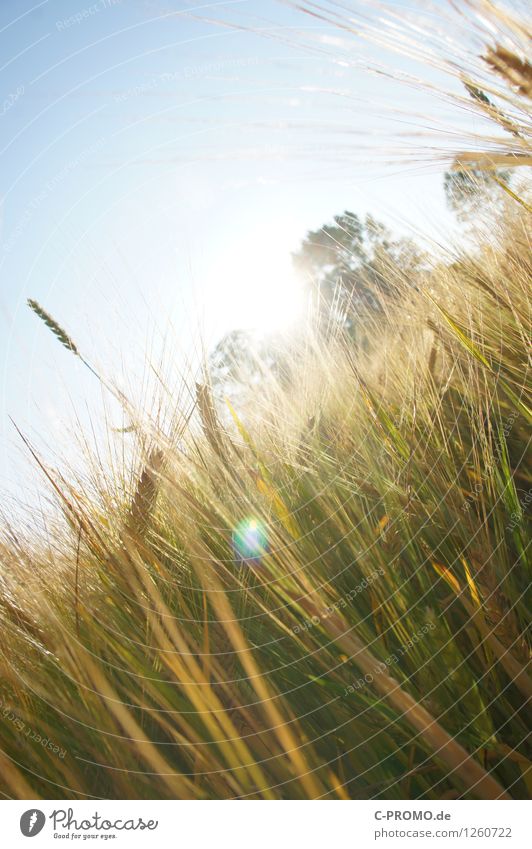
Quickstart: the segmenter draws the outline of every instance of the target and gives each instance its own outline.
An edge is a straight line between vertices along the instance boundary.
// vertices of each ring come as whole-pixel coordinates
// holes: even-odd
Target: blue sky
[[[93,376],[60,346],[24,305],[28,296],[37,299],[71,334],[89,361],[125,388],[140,395],[146,350],[158,356],[164,344],[178,363],[198,345],[198,329],[208,345],[231,327],[255,325],[268,330],[290,309],[290,256],[306,233],[345,209],[376,215],[398,232],[422,231],[442,242],[453,223],[444,206],[441,165],[417,162],[386,165],[382,152],[390,135],[408,128],[392,110],[426,112],[426,96],[362,70],[363,65],[381,58],[371,46],[353,42],[347,51],[352,67],[335,61],[345,49],[334,45],[338,32],[277,2],[181,3],[174,0],[44,0],[3,0],[0,5],[1,83],[0,334],[0,489],[15,491],[20,485],[21,458],[8,416],[51,452],[68,455],[78,424],[99,416],[102,400]],[[402,71],[412,70],[404,60],[389,58]]]

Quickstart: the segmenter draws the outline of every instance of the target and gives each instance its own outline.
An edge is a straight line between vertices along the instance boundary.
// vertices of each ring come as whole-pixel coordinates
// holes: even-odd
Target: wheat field
[[[106,468],[88,456],[86,479],[79,484],[65,468],[51,467],[20,429],[22,443],[59,509],[43,531],[5,519],[0,532],[1,791],[6,798],[217,799],[527,799],[532,788],[529,735],[529,539],[532,480],[530,469],[530,194],[525,180],[531,159],[530,124],[531,66],[522,57],[525,24],[485,4],[505,38],[486,44],[484,80],[468,80],[464,102],[490,117],[493,138],[455,148],[456,161],[497,175],[496,168],[523,166],[518,189],[496,184],[500,206],[488,234],[480,226],[455,256],[431,256],[413,278],[407,268],[382,264],[390,294],[381,296],[378,316],[367,312],[362,346],[338,329],[324,337],[313,320],[289,345],[290,373],[266,375],[250,402],[239,404],[216,392],[204,367],[178,409],[171,394],[161,400],[163,413],[136,409],[118,389],[107,386],[135,424],[133,459]],[[74,333],[34,300],[29,306],[73,356],[80,356]]]

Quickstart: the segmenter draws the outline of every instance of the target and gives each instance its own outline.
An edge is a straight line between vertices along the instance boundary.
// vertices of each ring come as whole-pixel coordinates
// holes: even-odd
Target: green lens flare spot
[[[245,561],[254,560],[258,560],[266,554],[267,550],[267,534],[265,526],[258,519],[252,518],[246,518],[237,525],[232,536],[233,547],[236,559]]]

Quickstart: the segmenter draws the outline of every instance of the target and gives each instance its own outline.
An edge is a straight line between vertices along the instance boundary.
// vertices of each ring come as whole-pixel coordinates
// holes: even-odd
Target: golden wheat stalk
[[[519,57],[512,51],[505,48],[500,45],[496,45],[494,49],[490,48],[482,58],[489,66],[494,71],[507,81],[511,87],[515,88],[519,94],[532,98],[532,64],[525,59]]]
[[[155,506],[159,485],[159,478],[164,458],[164,452],[158,448],[153,448],[139,478],[135,493],[132,501],[128,526],[128,532],[143,536],[147,530],[149,519]]]
[[[204,432],[209,443],[217,455],[223,460],[226,455],[221,428],[217,416],[211,389],[209,383],[196,383],[196,400]]]
[[[391,676],[386,671],[374,677],[373,684],[378,693],[405,719],[432,751],[435,758],[444,764],[452,775],[453,773],[475,797],[483,799],[509,799],[509,795],[493,776],[488,772],[464,749],[462,745],[443,728],[436,719]],[[375,657],[339,614],[328,619],[327,630],[341,648],[345,650],[364,674],[371,674],[378,664]],[[306,598],[298,602],[310,618],[318,612]]]

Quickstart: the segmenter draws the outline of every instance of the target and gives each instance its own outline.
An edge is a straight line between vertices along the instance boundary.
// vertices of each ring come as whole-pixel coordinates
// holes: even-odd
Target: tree
[[[465,222],[488,210],[492,214],[502,211],[506,194],[500,184],[509,184],[511,172],[493,167],[484,169],[465,164],[458,155],[451,170],[444,175],[444,188],[448,205],[461,221]],[[519,127],[477,86],[464,80],[464,86],[468,94],[478,107],[508,132],[515,136],[520,137]],[[488,64],[501,70],[501,56],[498,52],[489,50],[484,59]]]
[[[212,352],[209,359],[209,369],[211,379],[214,385],[235,383],[240,384],[244,375],[248,377],[257,371],[258,353],[256,349],[256,341],[250,332],[238,329],[225,334]]]
[[[282,381],[289,380],[290,367],[282,346],[278,344],[275,336],[259,339],[251,332],[237,329],[226,334],[215,347],[209,358],[209,374],[216,395],[228,395],[234,398],[240,396],[244,388],[250,389],[271,378]]]
[[[445,173],[444,180],[444,189],[448,206],[456,215],[459,220],[465,222],[474,218],[481,212],[488,210],[491,214],[496,214],[501,211],[505,200],[505,191],[500,187],[501,182],[507,185],[510,179],[510,172],[506,170],[484,170],[472,168],[462,168],[458,162],[453,169]]]
[[[363,219],[348,210],[341,215],[335,216],[334,223],[308,233],[299,251],[292,256],[296,268],[305,275],[310,290],[315,293],[328,322],[332,319],[350,330],[355,330],[357,322],[357,313],[364,313],[369,309],[376,312],[381,310],[383,296],[394,297],[397,292],[398,272],[404,275],[405,271],[419,269],[421,262],[421,255],[415,243],[408,239],[394,239],[385,226],[369,215]]]
[[[342,215],[335,216],[333,224],[327,224],[315,231],[308,232],[298,252],[292,255],[295,268],[306,278],[309,291],[315,294],[318,305],[318,325],[324,333],[340,328],[348,333],[355,344],[364,344],[365,333],[364,324],[370,312],[377,316],[381,313],[384,298],[397,297],[399,286],[407,276],[415,286],[415,272],[421,268],[422,256],[412,240],[393,237],[384,225],[368,215],[364,219],[346,210]],[[286,343],[279,344],[275,336],[260,340],[245,330],[234,330],[222,338],[210,356],[209,371],[216,395],[243,396],[268,378],[289,383],[291,373],[290,358]]]

